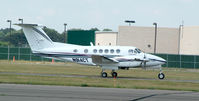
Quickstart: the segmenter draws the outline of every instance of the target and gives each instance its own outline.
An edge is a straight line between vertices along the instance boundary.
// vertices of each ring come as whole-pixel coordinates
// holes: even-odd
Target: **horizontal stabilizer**
[[[38,24],[15,24],[13,25],[24,26],[38,26]]]

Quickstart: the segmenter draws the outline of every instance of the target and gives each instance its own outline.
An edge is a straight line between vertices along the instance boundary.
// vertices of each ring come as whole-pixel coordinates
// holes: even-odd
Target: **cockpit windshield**
[[[138,53],[141,53],[141,50],[137,48],[134,50]]]
[[[134,49],[129,49],[128,52],[130,54],[138,54],[143,52],[139,49],[137,48],[136,48]]]

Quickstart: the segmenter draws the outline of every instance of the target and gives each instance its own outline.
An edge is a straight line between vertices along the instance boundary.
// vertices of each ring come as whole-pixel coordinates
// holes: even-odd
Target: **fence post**
[[[196,56],[194,54],[194,70],[196,66]]]
[[[166,54],[167,58],[167,64],[166,62],[167,68],[169,63],[168,55],[169,54]]]
[[[30,62],[32,59],[31,60],[32,56],[31,58],[32,53],[31,55],[31,49],[30,52]]]
[[[18,60],[20,60],[20,47],[18,47]]]
[[[181,58],[181,53],[180,55],[180,69],[182,65]]]
[[[9,58],[10,54],[9,55],[10,51],[10,48],[8,44],[8,60],[9,62]]]

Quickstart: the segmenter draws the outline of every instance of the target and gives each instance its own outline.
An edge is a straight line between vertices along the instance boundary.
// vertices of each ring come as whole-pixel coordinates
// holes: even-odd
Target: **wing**
[[[115,64],[119,63],[117,60],[103,56],[97,55],[92,55],[91,58],[92,58],[92,62],[96,64],[97,65],[104,65]]]

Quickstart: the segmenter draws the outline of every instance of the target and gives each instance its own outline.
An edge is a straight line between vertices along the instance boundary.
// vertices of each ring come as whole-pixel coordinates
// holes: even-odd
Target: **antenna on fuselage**
[[[94,46],[92,42],[89,43],[91,44],[89,45]]]

